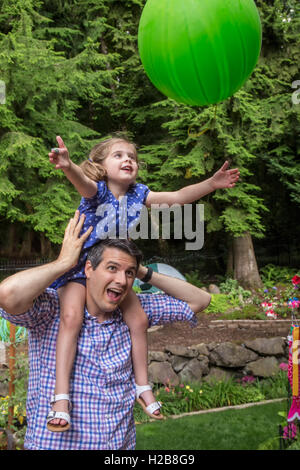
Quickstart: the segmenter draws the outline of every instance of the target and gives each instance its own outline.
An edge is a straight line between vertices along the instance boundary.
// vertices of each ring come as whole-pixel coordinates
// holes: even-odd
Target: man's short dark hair
[[[143,257],[142,253],[136,245],[135,243],[130,240],[124,239],[112,239],[106,238],[108,239],[101,240],[97,243],[89,250],[87,258],[90,262],[94,271],[98,266],[102,260],[103,251],[107,248],[115,248],[126,253],[130,255],[136,259],[137,266],[137,270],[141,262]]]

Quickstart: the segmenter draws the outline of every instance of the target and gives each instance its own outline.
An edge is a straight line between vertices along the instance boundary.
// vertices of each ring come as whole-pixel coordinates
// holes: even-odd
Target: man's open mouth
[[[110,288],[108,288],[106,292],[107,292],[107,295],[110,301],[114,302],[118,302],[120,299],[122,295],[123,291],[118,289]]]

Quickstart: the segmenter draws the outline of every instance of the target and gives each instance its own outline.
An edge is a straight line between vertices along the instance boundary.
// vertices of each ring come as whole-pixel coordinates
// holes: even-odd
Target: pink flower
[[[295,424],[291,423],[289,425],[284,427],[283,430],[283,438],[286,439],[293,439],[296,437],[297,433],[297,427]]]
[[[169,387],[165,387],[165,391],[169,393],[170,392],[170,388]]]
[[[270,310],[272,308],[273,304],[272,302],[265,302],[261,303],[261,306],[266,310]]]
[[[277,317],[277,315],[273,309],[271,309],[266,312],[266,316],[272,318],[276,319]]]
[[[290,300],[288,303],[288,307],[292,308],[293,309],[295,308],[299,308],[300,304],[300,301],[298,300]]]
[[[284,371],[287,371],[288,369],[288,364],[286,363],[282,363],[284,362],[280,363],[279,368]]]
[[[253,376],[247,375],[249,376],[244,376],[242,379],[242,383],[253,383],[251,382],[255,381],[255,377]]]
[[[300,277],[297,275],[296,275],[292,278],[292,282],[294,286],[298,286],[300,283]]]

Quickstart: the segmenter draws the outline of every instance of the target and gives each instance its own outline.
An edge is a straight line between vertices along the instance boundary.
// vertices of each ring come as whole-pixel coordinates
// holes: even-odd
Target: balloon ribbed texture
[[[199,106],[218,103],[231,96],[242,87],[253,71],[257,62],[260,52],[262,31],[258,11],[253,0],[148,0],[144,8],[140,21],[138,35],[138,43],[141,60],[145,70],[152,83],[164,94],[180,103]]]

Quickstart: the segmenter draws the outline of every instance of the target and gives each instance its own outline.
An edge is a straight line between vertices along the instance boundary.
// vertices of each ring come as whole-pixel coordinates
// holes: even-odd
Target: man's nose
[[[119,270],[116,274],[115,281],[119,284],[123,286],[125,286],[127,283],[127,279],[125,271],[123,271]]]

